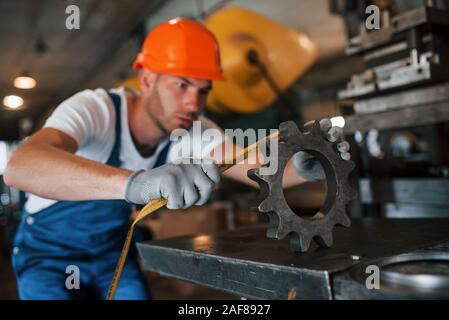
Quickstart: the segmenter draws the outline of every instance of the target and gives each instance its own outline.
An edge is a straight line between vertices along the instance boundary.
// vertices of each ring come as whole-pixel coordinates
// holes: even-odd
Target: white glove
[[[149,201],[162,198],[167,199],[167,208],[172,209],[187,208],[193,205],[201,205],[207,202],[214,187],[214,185],[220,181],[220,173],[216,164],[209,161],[208,163],[194,164],[177,164],[169,163],[154,169],[146,171],[142,170],[135,172],[128,179],[125,194],[125,199],[129,202],[136,204],[147,204]]]
[[[317,159],[308,153],[301,151],[292,156],[292,163],[298,175],[311,182],[325,180],[326,177],[323,168]],[[341,127],[332,126],[332,122],[328,118],[320,120],[320,124],[321,130],[325,132],[326,138],[331,142],[341,141],[337,144],[338,153],[339,152],[342,159],[349,161],[351,157],[349,152],[350,146],[348,142],[342,141],[343,135],[343,131]],[[309,122],[305,124],[306,129],[313,122]]]

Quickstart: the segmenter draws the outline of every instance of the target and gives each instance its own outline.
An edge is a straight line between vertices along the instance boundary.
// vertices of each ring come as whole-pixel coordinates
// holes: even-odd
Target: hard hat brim
[[[142,57],[141,59],[140,54],[136,59],[133,64],[133,69],[137,70],[141,68],[146,68],[154,72],[161,73],[172,74],[170,75],[189,77],[208,80],[226,81],[226,79],[223,75],[221,71],[213,72],[200,70],[196,70],[192,68],[179,68],[167,66],[161,67],[152,66],[145,62],[145,61]]]

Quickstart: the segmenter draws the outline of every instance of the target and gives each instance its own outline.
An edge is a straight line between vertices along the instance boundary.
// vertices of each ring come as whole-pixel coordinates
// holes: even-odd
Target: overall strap
[[[108,91],[108,95],[113,101],[116,112],[115,137],[115,141],[114,146],[109,159],[107,163],[115,166],[119,166],[120,164],[119,154],[120,150],[121,128],[121,118],[120,114],[121,106],[121,99],[119,95]],[[164,147],[159,154],[155,164],[153,168],[156,168],[166,163],[169,149],[171,144],[170,140]]]
[[[156,163],[153,168],[156,168],[162,165],[164,165],[167,161],[168,152],[171,144],[171,141],[169,141],[164,147],[159,154],[157,159]]]
[[[109,96],[113,102],[116,116],[115,129],[115,139],[113,148],[110,156],[106,164],[112,165],[116,167],[119,167],[121,163],[119,155],[120,155],[121,130],[121,99],[118,94],[107,91]]]

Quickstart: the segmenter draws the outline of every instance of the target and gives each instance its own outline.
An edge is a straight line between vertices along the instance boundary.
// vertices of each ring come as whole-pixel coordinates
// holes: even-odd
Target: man
[[[211,80],[223,80],[216,40],[206,28],[194,21],[176,18],[159,25],[148,35],[134,64],[140,84],[140,93],[121,88],[107,92],[103,89],[83,91],[61,103],[42,128],[32,136],[14,153],[4,175],[5,183],[30,193],[14,243],[13,264],[17,279],[20,299],[71,299],[91,297],[105,298],[107,293],[126,233],[132,204],[147,204],[151,199],[167,198],[169,210],[205,204],[220,177],[216,163],[174,164],[176,157],[168,137],[172,131],[179,128],[190,129],[194,120],[201,120],[203,129],[216,127],[213,123],[199,116],[205,107],[208,94],[212,87]],[[147,299],[150,295],[137,264],[135,250],[131,250],[116,293],[116,299]],[[311,180],[324,179],[324,173],[318,161],[299,153],[288,168]],[[72,290],[66,284],[68,266],[79,268],[80,287]],[[229,170],[228,176],[250,183],[246,176],[247,164]],[[221,141],[203,146],[201,155],[191,155],[197,158],[206,158],[214,148],[220,148]],[[328,121],[322,121],[323,130],[329,131],[330,139],[337,139],[339,133]],[[287,185],[305,182],[304,178],[294,174]],[[347,157],[348,147],[342,144],[340,152]]]

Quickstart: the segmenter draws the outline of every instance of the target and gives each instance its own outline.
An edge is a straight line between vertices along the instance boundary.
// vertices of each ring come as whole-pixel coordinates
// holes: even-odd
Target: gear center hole
[[[313,220],[318,220],[323,219],[329,210],[329,204],[335,197],[335,193],[332,182],[335,180],[334,174],[331,169],[330,171],[323,168],[330,168],[330,165],[327,166],[322,164],[328,161],[324,156],[312,151],[308,151],[307,154],[315,157],[318,161],[315,166],[319,163],[322,169],[322,174],[326,176],[325,180],[313,182],[307,182],[290,188],[284,189],[284,196],[287,203],[291,210],[298,216],[304,219]],[[284,170],[283,177],[283,184],[287,183],[292,177],[292,175],[298,173],[288,170]],[[315,167],[307,169],[316,169]],[[313,160],[311,164],[313,167]]]

